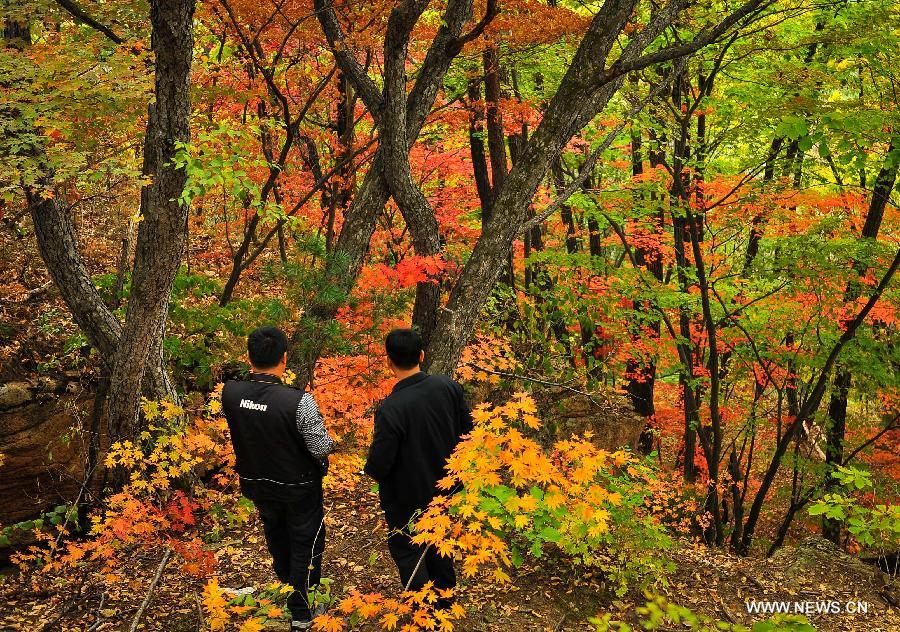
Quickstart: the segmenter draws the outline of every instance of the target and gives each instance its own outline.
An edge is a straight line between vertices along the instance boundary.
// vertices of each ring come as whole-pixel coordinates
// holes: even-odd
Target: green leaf
[[[561,540],[561,535],[559,531],[555,528],[551,526],[547,526],[542,529],[538,534],[539,537],[546,541],[557,543]]]

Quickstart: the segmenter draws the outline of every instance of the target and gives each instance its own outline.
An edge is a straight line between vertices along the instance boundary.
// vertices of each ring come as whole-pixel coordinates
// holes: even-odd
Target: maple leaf
[[[343,621],[331,615],[323,614],[313,620],[313,629],[322,632],[343,632],[345,625]]]
[[[240,632],[260,632],[263,630],[264,620],[256,618],[250,618],[242,623],[241,627],[239,628]]]

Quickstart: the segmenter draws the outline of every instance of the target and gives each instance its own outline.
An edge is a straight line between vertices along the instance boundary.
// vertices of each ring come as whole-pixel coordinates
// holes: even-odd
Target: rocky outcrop
[[[32,388],[30,384],[26,382],[12,382],[0,385],[0,411],[12,409],[23,405],[31,401],[33,398]]]
[[[627,446],[634,448],[646,422],[643,418],[635,414],[627,398],[611,390],[593,392],[589,394],[577,392],[559,387],[549,387],[536,392],[535,396],[541,418],[546,429],[551,433],[550,440],[556,440],[589,432],[592,436],[595,444],[606,450],[612,451]]]
[[[874,566],[846,553],[830,541],[816,535],[805,539],[794,547],[782,548],[772,556],[771,563],[780,568],[781,572],[801,585],[808,582],[825,582],[830,585],[845,587],[849,589],[872,592],[879,595],[886,603],[894,607],[900,606],[900,580],[891,577]]]
[[[8,525],[33,517],[46,509],[74,499],[81,485],[86,449],[86,426],[90,423],[91,397],[78,383],[42,379],[36,382],[13,382],[0,385],[0,453],[4,457],[0,472],[0,525]]]
[[[589,393],[559,385],[531,383],[529,390],[536,403],[542,426],[536,438],[544,444],[549,445],[558,440],[590,432],[594,443],[603,449],[611,451],[627,446],[634,448],[647,421],[635,414],[627,397],[611,389],[601,388]],[[469,400],[472,405],[483,403],[497,405],[505,403],[517,390],[509,383],[499,386],[482,382],[469,385]]]

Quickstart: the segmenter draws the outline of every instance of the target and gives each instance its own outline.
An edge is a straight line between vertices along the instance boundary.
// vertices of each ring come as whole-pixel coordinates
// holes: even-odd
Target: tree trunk
[[[479,199],[481,204],[482,226],[486,223],[490,216],[490,211],[492,207],[492,197],[491,186],[488,172],[484,141],[485,136],[484,119],[484,110],[481,102],[481,91],[480,82],[475,79],[471,79],[468,84],[467,91],[470,112],[469,131],[470,152],[473,169],[473,174]]]
[[[580,250],[580,246],[575,225],[574,218],[571,205],[563,204],[560,208],[561,218],[566,228],[566,249],[568,254],[575,254]],[[561,160],[557,159],[552,165],[551,170],[553,178],[554,186],[558,194],[565,189],[564,175]]]
[[[751,226],[744,264],[744,275],[748,273],[759,250],[759,243],[763,234],[762,227],[763,219],[763,215],[755,215],[751,221]],[[762,180],[763,184],[771,183],[774,178],[776,160],[783,144],[784,138],[778,137],[772,141],[765,165]]]
[[[112,436],[133,436],[138,429],[141,387],[147,364],[163,337],[172,285],[180,264],[186,240],[189,207],[179,201],[188,175],[184,170],[174,168],[171,164],[177,150],[176,143],[190,141],[190,71],[193,48],[193,26],[194,0],[156,0],[151,3],[152,46],[155,54],[155,101],[150,109],[144,146],[144,174],[153,181],[141,191],[141,221],[137,239],[131,291],[121,343],[112,372],[109,400],[109,424]]]
[[[442,311],[428,350],[431,372],[452,374],[475,326],[475,322],[501,271],[499,263],[505,259],[515,239],[521,232],[520,227],[527,215],[530,201],[550,165],[555,161],[566,142],[608,102],[621,84],[621,79],[614,79],[601,85],[596,82],[617,34],[621,31],[633,7],[633,1],[606,3],[595,17],[556,93],[549,103],[540,124],[522,151],[522,158],[507,176],[495,199],[494,212],[477,243],[452,292],[446,309]]]
[[[340,150],[338,154],[338,159],[343,165],[338,173],[338,179],[333,188],[331,201],[326,232],[326,251],[331,251],[334,243],[334,227],[336,218],[335,213],[336,209],[340,209],[342,214],[346,214],[352,198],[356,183],[356,170],[351,161],[354,152],[355,136],[355,124],[356,96],[351,84],[344,74],[339,72],[337,77],[340,99],[336,116],[336,128]]]
[[[653,451],[653,438],[652,419],[655,414],[654,397],[656,366],[652,358],[645,360],[632,358],[628,360],[626,372],[630,375],[627,387],[627,392],[635,413],[645,418],[646,424],[638,440],[637,451],[647,456]],[[655,278],[661,280],[662,274],[661,257],[660,253],[652,253],[644,246],[635,247],[635,258],[637,263],[653,273]],[[636,178],[644,173],[641,134],[640,130],[631,129],[631,140],[632,175]],[[646,302],[637,300],[633,308],[638,315],[630,333],[633,341],[639,340],[643,335],[641,314],[649,314],[653,307]],[[659,338],[660,328],[658,321],[654,321],[649,328],[655,338]]]
[[[504,126],[500,101],[502,96],[498,50],[495,46],[488,46],[483,53],[486,112],[487,140],[491,178],[491,211],[486,217],[490,219],[498,194],[502,187],[508,172],[508,167]],[[500,278],[510,287],[514,286],[514,282],[512,262],[512,252],[511,247]],[[483,230],[487,227],[483,222]]]
[[[312,380],[315,363],[329,340],[330,322],[349,294],[362,266],[378,216],[392,193],[384,173],[383,153],[381,144],[371,167],[345,216],[341,232],[333,252],[329,253],[321,290],[308,307],[293,334],[290,360],[297,373],[296,386],[304,386]],[[414,85],[408,95],[404,85],[405,109],[402,133],[407,153],[417,138],[453,59],[462,50],[458,44],[462,26],[471,18],[472,0],[450,0],[437,33],[429,49]],[[325,0],[314,0],[314,8],[339,66],[380,126],[385,103],[383,96],[346,48],[340,23],[332,5]],[[411,232],[426,224],[407,218],[402,204],[398,201]],[[398,180],[397,184],[409,185]]]
[[[46,157],[42,146],[34,144],[25,150],[40,167],[42,174],[35,185],[25,185],[26,200],[29,207],[39,251],[49,273],[75,321],[91,345],[98,353],[107,370],[111,371],[121,344],[122,326],[109,306],[104,302],[91,278],[83,258],[69,210],[61,206],[58,197],[53,195],[54,173],[46,164]],[[162,360],[161,341],[157,342],[148,359],[147,370],[150,377],[144,392],[149,397],[158,397],[171,392],[171,384]],[[27,25],[8,20],[4,25],[4,38],[9,46],[22,47],[31,43]]]
[[[846,367],[842,367],[837,372],[833,383],[828,412],[830,422],[826,440],[826,463],[827,467],[825,493],[833,491],[835,482],[831,477],[831,472],[843,462],[847,415],[848,396],[852,381],[852,375]],[[893,139],[888,149],[887,158],[876,179],[875,186],[864,226],[859,240],[877,239],[888,201],[898,174],[898,161],[894,154],[898,146],[898,139]],[[836,544],[840,544],[841,522],[823,518],[822,535]],[[844,296],[844,303],[851,304],[859,298],[861,292],[860,281],[854,277],[847,284]],[[866,273],[867,265],[858,259],[853,265],[853,273],[860,278]]]

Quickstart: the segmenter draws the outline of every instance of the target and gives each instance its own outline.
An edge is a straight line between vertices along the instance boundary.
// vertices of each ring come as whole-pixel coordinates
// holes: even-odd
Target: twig
[[[497,376],[524,380],[548,386],[558,387],[587,398],[595,405],[600,406],[601,404],[595,399],[591,393],[574,388],[561,383],[554,382],[519,374],[493,370],[485,368],[470,362],[462,364],[465,366],[469,366],[478,371]]]
[[[198,631],[203,632],[206,630],[206,625],[205,618],[203,614],[203,610],[198,593],[194,590],[194,598],[198,613]]]
[[[40,296],[46,292],[51,288],[53,282],[50,280],[40,285],[27,291],[22,298],[14,301],[5,299],[0,302],[12,304],[24,304],[35,298]]]
[[[422,563],[430,545],[426,545],[423,549],[422,553],[407,582],[404,588],[404,591],[409,591],[413,580],[415,577]]]
[[[165,567],[171,557],[172,551],[170,548],[166,548],[146,595],[133,620],[128,632],[136,632],[139,623],[150,601],[154,591],[160,580]]]
[[[721,598],[718,600],[718,604],[721,611],[729,622],[733,624],[737,624],[738,622],[736,615],[731,610],[725,603]]]
[[[86,628],[85,632],[92,632],[97,629],[103,620],[103,616],[101,612],[105,603],[106,597],[107,596],[106,592],[102,592],[100,602],[97,609],[97,619],[90,627]]]
[[[557,632],[562,629],[562,627],[567,618],[568,614],[564,613],[556,625],[553,632]]]

